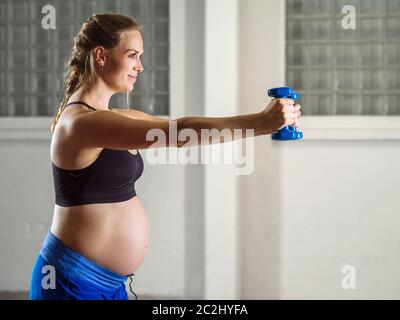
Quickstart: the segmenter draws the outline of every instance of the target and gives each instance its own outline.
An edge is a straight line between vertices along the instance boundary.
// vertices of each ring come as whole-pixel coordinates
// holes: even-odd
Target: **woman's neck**
[[[82,101],[86,103],[94,108],[98,110],[108,110],[108,105],[111,97],[114,93],[110,92],[110,90],[99,84],[96,84],[89,88],[82,86],[77,90],[73,93],[69,99],[69,102],[74,101]]]

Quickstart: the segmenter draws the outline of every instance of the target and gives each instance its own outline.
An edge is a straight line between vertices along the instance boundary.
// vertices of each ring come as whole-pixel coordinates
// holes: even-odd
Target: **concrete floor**
[[[28,300],[29,298],[29,292],[7,292],[3,291],[1,292],[0,293],[0,300]]]

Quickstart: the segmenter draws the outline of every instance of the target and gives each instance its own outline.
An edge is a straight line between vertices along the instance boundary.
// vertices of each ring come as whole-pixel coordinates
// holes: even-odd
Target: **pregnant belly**
[[[130,200],[118,203],[85,205],[65,208],[56,206],[51,231],[68,246],[89,259],[118,274],[127,275],[134,272],[140,266],[144,259],[148,249],[149,243],[149,225],[145,210],[137,195]]]
[[[147,217],[144,208],[137,198],[135,197],[137,201],[130,203],[129,208],[123,212],[121,212],[121,216],[115,224],[115,228],[111,232],[109,238],[109,249],[107,250],[110,254],[107,263],[111,269],[117,270],[118,273],[123,274],[129,274],[135,271],[142,263],[148,250],[149,242],[149,226]]]

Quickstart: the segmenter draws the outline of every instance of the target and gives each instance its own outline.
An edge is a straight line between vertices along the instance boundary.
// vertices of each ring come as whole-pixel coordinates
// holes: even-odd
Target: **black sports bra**
[[[67,170],[57,167],[53,162],[52,164],[55,193],[55,203],[60,206],[66,207],[70,206],[97,203],[110,203],[126,201],[136,196],[135,183],[142,174],[144,169],[144,163],[139,151],[134,155],[127,150],[116,150],[104,148],[96,160],[87,167],[75,170]],[[96,111],[98,111],[82,101],[75,101],[67,104],[66,107],[73,104],[82,104]]]

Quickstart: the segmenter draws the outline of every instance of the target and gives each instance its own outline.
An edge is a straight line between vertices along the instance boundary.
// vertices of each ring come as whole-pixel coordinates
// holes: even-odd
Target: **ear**
[[[98,65],[104,65],[106,61],[106,51],[104,47],[102,46],[98,46],[94,48],[93,47],[93,52],[94,62]]]

